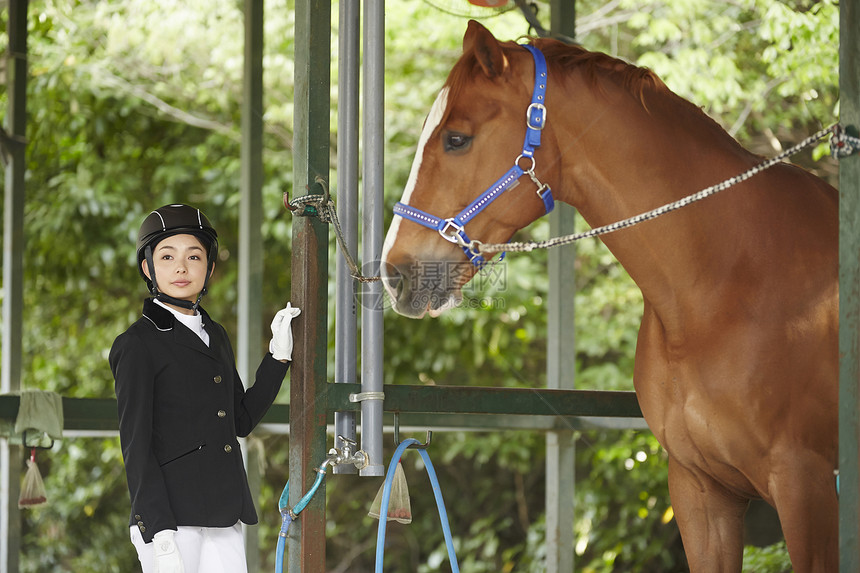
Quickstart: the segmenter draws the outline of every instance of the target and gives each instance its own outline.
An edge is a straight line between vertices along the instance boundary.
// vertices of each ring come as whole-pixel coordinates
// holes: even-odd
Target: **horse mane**
[[[600,89],[598,79],[606,74],[617,75],[622,85],[644,104],[644,92],[649,89],[668,90],[662,80],[650,69],[637,66],[600,52],[592,52],[576,45],[566,44],[557,40],[546,38],[530,38],[530,43],[543,53],[550,71],[555,70],[568,72],[578,67],[592,88]],[[468,80],[482,73],[474,51],[466,51],[452,68],[445,85],[449,90],[448,101],[454,101],[462,90]],[[509,41],[501,43],[505,51],[523,49],[519,43]]]
[[[567,44],[557,40],[542,38],[530,38],[530,43],[541,50],[545,57],[551,74],[554,70],[568,73],[578,67],[591,87],[600,90],[599,78],[608,74],[617,76],[621,84],[644,105],[644,95],[647,90],[669,91],[660,78],[650,69],[636,66],[603,53],[589,51],[579,46]],[[470,78],[479,77],[482,73],[473,49],[464,52],[452,69],[444,85],[449,90],[448,102],[455,101]],[[521,50],[522,46],[512,41],[502,42],[504,51]],[[450,105],[444,114],[443,121],[447,119],[450,109]]]
[[[599,88],[598,78],[603,74],[617,75],[621,83],[627,90],[644,104],[644,92],[649,89],[668,90],[663,81],[649,68],[640,67],[603,53],[589,51],[579,46],[567,44],[557,40],[542,38],[534,38],[531,43],[542,51],[549,67],[554,68],[568,70],[579,67],[590,86]]]
[[[657,95],[668,98],[687,113],[694,115],[719,132],[725,134],[724,129],[698,106],[677,95],[649,68],[637,66],[600,52],[593,52],[579,46],[565,43],[554,39],[529,37],[527,41],[542,51],[546,59],[550,77],[567,77],[574,70],[580,71],[589,87],[604,94],[604,84],[599,80],[609,77],[625,89],[650,113],[646,100],[646,95]],[[444,125],[452,111],[452,102],[457,101],[468,82],[485,76],[473,50],[466,50],[453,67],[444,85],[448,90],[448,104],[439,125]],[[523,49],[522,45],[512,41],[501,42],[503,52],[508,53]]]

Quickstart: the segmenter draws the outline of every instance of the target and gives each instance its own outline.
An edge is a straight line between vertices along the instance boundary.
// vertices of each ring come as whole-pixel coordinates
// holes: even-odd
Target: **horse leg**
[[[669,456],[669,486],[673,509],[678,523],[691,573],[739,573],[742,567],[743,553],[743,520],[750,500],[732,494],[704,473],[691,471]]]
[[[771,478],[771,492],[780,520],[794,571],[798,573],[810,573],[838,571],[838,500],[832,471],[826,462],[819,459],[805,464],[799,464],[781,468]]]

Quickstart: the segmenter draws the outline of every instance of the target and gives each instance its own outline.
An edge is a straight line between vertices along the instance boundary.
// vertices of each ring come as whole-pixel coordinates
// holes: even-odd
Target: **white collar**
[[[164,308],[173,314],[175,318],[187,327],[193,332],[209,347],[209,335],[203,326],[202,315],[199,311],[195,311],[195,315],[189,315],[182,313],[158,300],[154,300],[155,303]]]

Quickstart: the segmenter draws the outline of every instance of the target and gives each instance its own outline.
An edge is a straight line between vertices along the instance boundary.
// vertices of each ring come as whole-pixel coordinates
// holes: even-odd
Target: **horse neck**
[[[557,198],[576,206],[591,226],[600,226],[639,214],[676,200],[745,170],[756,160],[714,123],[691,106],[669,94],[649,98],[647,109],[621,87],[608,86],[604,95],[588,87],[578,86],[572,99],[573,114],[561,118],[558,112],[552,116],[561,128],[556,130],[562,165],[562,181]],[[708,290],[735,265],[743,246],[739,235],[726,236],[732,225],[731,205],[714,197],[706,201],[707,207],[697,204],[604,237],[604,241],[640,288],[649,304],[669,323],[674,317],[689,316]],[[562,100],[551,93],[547,102]]]

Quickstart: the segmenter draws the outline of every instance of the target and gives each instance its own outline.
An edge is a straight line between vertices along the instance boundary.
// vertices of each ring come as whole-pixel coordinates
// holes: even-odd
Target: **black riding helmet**
[[[146,282],[150,292],[156,299],[185,308],[196,310],[202,297],[207,291],[208,280],[211,276],[218,250],[217,233],[207,218],[199,209],[181,204],[165,205],[151,212],[144,220],[139,230],[137,244],[137,255],[138,271]],[[179,234],[192,234],[199,239],[207,251],[208,272],[202,290],[194,303],[174,298],[159,291],[152,258],[152,253],[156,244],[167,237]],[[148,279],[144,273],[141,264],[145,259],[152,279]]]

